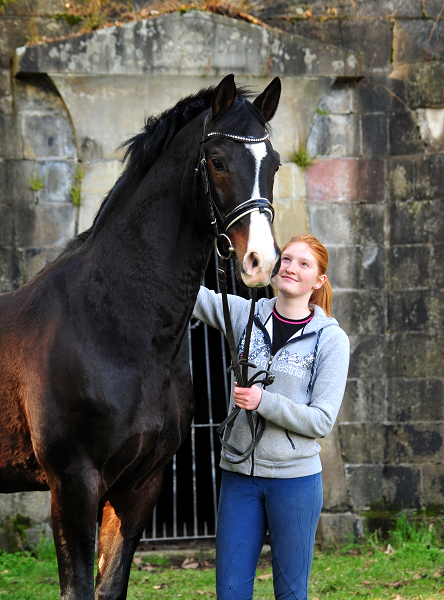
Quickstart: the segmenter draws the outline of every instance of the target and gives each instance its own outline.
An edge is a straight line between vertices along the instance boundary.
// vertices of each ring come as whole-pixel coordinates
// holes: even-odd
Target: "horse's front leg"
[[[60,586],[60,596],[62,600],[94,600],[94,564],[95,538],[99,500],[98,481],[98,474],[90,471],[83,465],[74,469],[70,466],[62,477],[51,477],[50,481],[51,497],[51,519],[58,563]]]
[[[125,600],[127,596],[127,588],[133,556],[141,536],[149,520],[161,490],[163,475],[163,469],[156,472],[142,488],[136,491],[125,486],[110,489],[105,496],[105,504],[103,512],[98,551],[98,567],[96,583],[96,600]]]

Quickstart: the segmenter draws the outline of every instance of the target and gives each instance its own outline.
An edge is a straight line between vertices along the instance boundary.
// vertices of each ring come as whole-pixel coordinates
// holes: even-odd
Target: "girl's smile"
[[[312,253],[308,244],[304,242],[295,242],[286,248],[281,257],[281,266],[279,271],[274,280],[277,290],[284,296],[291,298],[306,298],[307,304],[313,289],[321,287],[325,279],[323,275],[319,276],[318,271],[318,264],[316,258]]]

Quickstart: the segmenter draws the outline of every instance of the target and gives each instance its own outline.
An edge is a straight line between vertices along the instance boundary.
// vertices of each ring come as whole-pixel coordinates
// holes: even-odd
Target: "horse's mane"
[[[185,126],[203,112],[211,107],[212,100],[216,86],[201,89],[198,93],[183,98],[173,107],[164,111],[160,115],[148,117],[142,131],[121,144],[118,149],[125,149],[123,161],[126,165],[125,169],[119,179],[103,201],[90,229],[81,233],[67,243],[64,252],[74,250],[83,244],[93,231],[100,215],[112,194],[126,176],[130,175],[132,183],[140,181],[155,162],[159,156],[169,145],[174,136]],[[241,134],[253,118],[259,121],[263,126],[267,127],[263,114],[252,103],[244,101],[252,95],[247,87],[237,87],[237,99],[234,110],[229,111],[224,122],[224,129],[233,134]]]

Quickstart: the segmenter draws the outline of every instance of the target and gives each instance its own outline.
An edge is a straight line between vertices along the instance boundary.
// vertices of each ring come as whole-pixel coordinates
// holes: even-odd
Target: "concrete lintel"
[[[364,75],[363,58],[359,53],[333,45],[211,13],[199,11],[192,11],[185,13],[175,13],[98,30],[91,33],[35,45],[25,46],[17,49],[14,58],[14,75],[33,73],[54,73],[99,75],[104,74],[220,76],[232,72],[239,75],[268,77],[276,75],[285,76],[358,78]]]

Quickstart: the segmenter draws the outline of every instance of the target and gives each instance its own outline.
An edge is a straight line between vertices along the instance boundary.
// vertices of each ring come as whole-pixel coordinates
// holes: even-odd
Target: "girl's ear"
[[[327,279],[327,277],[324,273],[324,275],[320,275],[318,279],[318,282],[315,284],[314,289],[320,289]]]

